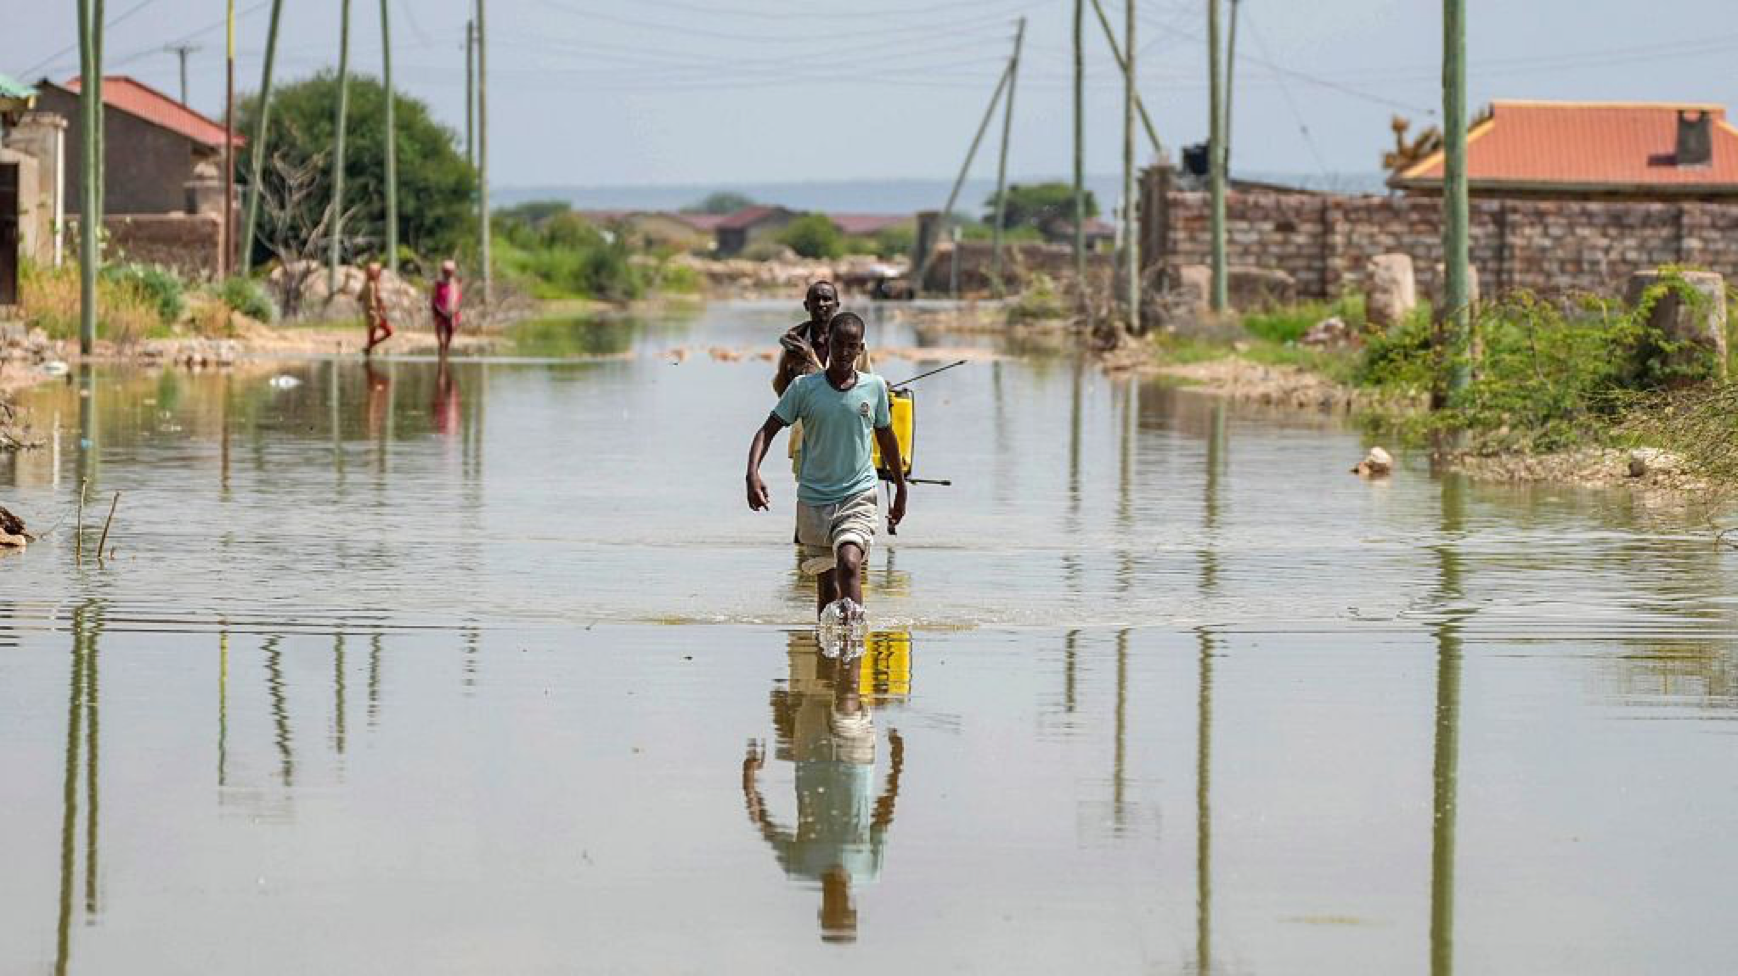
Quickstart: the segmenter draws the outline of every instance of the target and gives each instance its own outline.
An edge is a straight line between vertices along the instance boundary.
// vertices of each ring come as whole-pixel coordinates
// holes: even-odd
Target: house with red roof
[[[1738,202],[1738,131],[1727,121],[1724,107],[1710,104],[1519,101],[1498,101],[1468,130],[1467,173],[1470,194],[1476,197],[1593,200]],[[1439,150],[1391,178],[1388,185],[1410,195],[1441,195],[1445,154]]]
[[[168,96],[127,76],[108,76],[103,82],[106,170],[105,211],[113,215],[142,215],[193,212],[202,208],[190,197],[193,188],[210,182],[214,170],[220,179],[225,127]],[[81,159],[82,133],[79,78],[60,85],[44,80],[38,84],[37,110],[65,117],[65,159]],[[78,166],[66,167],[65,204],[69,216],[80,212],[82,174]],[[244,142],[238,134],[233,140],[238,147]]]

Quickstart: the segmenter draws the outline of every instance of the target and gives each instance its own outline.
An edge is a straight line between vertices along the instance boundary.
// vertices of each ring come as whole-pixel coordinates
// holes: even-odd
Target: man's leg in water
[[[844,542],[837,548],[837,567],[834,573],[837,581],[837,593],[840,598],[849,598],[860,607],[863,603],[862,586],[862,566],[864,555],[863,550],[856,542]]]
[[[828,605],[836,601],[840,595],[837,579],[837,570],[827,570],[817,576],[817,602],[816,607],[817,619]]]

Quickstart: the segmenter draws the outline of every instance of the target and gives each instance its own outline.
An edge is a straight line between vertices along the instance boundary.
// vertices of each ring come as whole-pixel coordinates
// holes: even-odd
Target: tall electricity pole
[[[1010,72],[1006,67],[1001,75],[954,183],[937,222],[936,231],[937,236],[950,225],[957,200],[976,154],[1006,87],[1010,81]],[[934,243],[932,239],[919,259],[914,278],[915,287],[921,291],[934,253]],[[955,261],[958,257],[956,244]]]
[[[1139,247],[1135,217],[1137,193],[1135,168],[1136,68],[1136,0],[1125,0],[1124,50],[1128,52],[1124,73],[1123,176],[1123,234],[1127,319],[1131,334],[1140,332],[1140,302]]]
[[[1006,168],[1011,129],[1015,90],[1026,21],[1022,16],[1018,22],[1013,54],[1009,62],[1007,95],[1004,107],[1004,122],[999,155],[992,249],[992,285],[994,294],[1000,298],[1004,292],[1003,273],[1003,236],[1005,224],[1006,198]]]
[[[351,0],[341,0],[341,26],[338,77],[338,100],[334,147],[332,208],[328,263],[328,294],[336,294],[338,287],[338,269],[341,253],[345,151],[345,134],[347,119],[347,90],[350,16]]]
[[[1439,312],[1443,347],[1440,351],[1445,368],[1448,392],[1459,391],[1469,383],[1468,365],[1463,358],[1470,319],[1469,256],[1468,226],[1469,210],[1466,159],[1465,0],[1444,0],[1443,113],[1444,151],[1443,243],[1445,269],[1444,308]]]
[[[387,255],[386,268],[396,275],[398,268],[398,219],[396,153],[395,96],[392,79],[389,19],[389,0],[381,0],[380,7],[382,40],[383,82],[385,93],[385,167],[386,211],[385,244]]]
[[[104,33],[105,8],[104,0],[91,0],[92,6],[91,26],[95,68],[93,80],[95,91],[93,106],[96,120],[95,133],[96,196],[98,220],[96,226],[99,233],[103,230],[106,213],[106,109],[103,95]]]
[[[184,106],[188,104],[189,95],[188,80],[188,58],[191,53],[200,49],[197,45],[183,43],[183,44],[167,46],[164,50],[177,55],[179,63],[180,101]]]
[[[1210,210],[1211,310],[1216,313],[1226,312],[1228,305],[1228,290],[1225,237],[1225,142],[1222,85],[1220,26],[1220,0],[1208,0],[1208,20],[1210,116],[1209,155]]]
[[[80,109],[82,163],[81,168],[80,271],[80,350],[83,355],[91,354],[95,339],[97,310],[96,278],[98,261],[98,226],[101,220],[98,186],[101,176],[98,159],[101,148],[96,134],[101,122],[96,105],[101,93],[97,78],[100,73],[93,21],[92,0],[77,0],[77,15],[80,38],[81,72]]]
[[[1083,29],[1085,0],[1075,0],[1073,25],[1074,109],[1073,199],[1074,205],[1074,224],[1073,247],[1077,288],[1083,313],[1089,320],[1091,304],[1086,273],[1085,234],[1086,211],[1084,185],[1084,50]]]
[[[466,80],[466,105],[465,110],[466,130],[466,160],[474,167],[476,163],[474,121],[475,99],[475,19],[467,19],[466,24],[465,64]]]
[[[492,306],[491,221],[487,172],[488,154],[488,129],[487,125],[485,0],[477,0],[476,20],[477,68],[477,117],[478,181],[480,220],[480,252],[484,305],[485,309]]]
[[[1225,90],[1224,121],[1225,139],[1224,153],[1227,178],[1229,178],[1232,140],[1233,103],[1235,88],[1236,66],[1236,46],[1241,0],[1230,0],[1230,18],[1225,67]]]
[[[252,253],[256,232],[264,160],[267,152],[273,74],[283,0],[273,0],[263,67],[256,126],[250,148],[250,178],[246,208],[244,232],[240,242],[240,266],[243,276],[251,272]]]
[[[1119,71],[1126,72],[1128,67],[1110,22],[1103,9],[1101,0],[1091,0],[1096,16]],[[1149,115],[1137,91],[1136,100],[1136,107],[1155,156],[1160,158],[1164,158],[1164,149]]]
[[[234,224],[235,190],[234,130],[235,18],[234,0],[228,0],[226,21],[227,35],[226,60],[226,82],[224,168],[224,206],[221,237],[222,249],[219,262],[219,276],[226,278],[231,274],[235,256]]]

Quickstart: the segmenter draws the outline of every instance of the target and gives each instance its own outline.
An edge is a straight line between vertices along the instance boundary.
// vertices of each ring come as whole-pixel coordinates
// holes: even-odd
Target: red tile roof
[[[129,113],[207,146],[221,149],[225,136],[224,126],[128,76],[104,76],[102,89],[104,105]],[[82,79],[74,77],[63,86],[72,92],[79,92]],[[246,142],[239,133],[234,136],[234,144],[239,147]]]
[[[756,205],[744,208],[726,216],[715,225],[716,229],[741,230],[751,227],[770,217],[791,213],[783,207],[764,205]]]
[[[1738,192],[1738,130],[1726,121],[1723,106],[1693,104],[1494,101],[1491,116],[1473,127],[1468,134],[1467,162],[1469,183],[1473,189],[1570,189],[1644,193],[1697,192]],[[1707,166],[1679,167],[1675,160],[1678,118],[1680,110],[1712,114],[1712,162]],[[1443,177],[1444,154],[1438,151],[1392,179],[1390,184],[1400,187],[1439,187]]]
[[[851,213],[828,214],[830,220],[840,232],[849,235],[871,235],[900,224],[914,222],[915,217],[911,214]]]

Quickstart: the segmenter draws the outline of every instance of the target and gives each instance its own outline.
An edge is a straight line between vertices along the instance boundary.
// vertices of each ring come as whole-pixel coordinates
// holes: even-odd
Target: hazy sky
[[[1016,177],[1067,173],[1071,168],[1071,0],[488,0],[493,183],[498,185],[746,182],[952,176],[1010,50],[1016,17],[1027,16],[1026,55],[1017,90],[1010,170]],[[1375,171],[1395,112],[1428,122],[1440,100],[1440,4],[1434,0],[1242,0],[1233,140],[1236,170],[1298,173]],[[1738,25],[1729,20],[1730,0],[1469,0],[1471,103],[1497,98],[1738,101]],[[164,45],[186,41],[200,45],[190,61],[192,103],[215,117],[222,106],[223,0],[108,0],[108,68],[176,93],[177,61]],[[1139,0],[1136,43],[1141,91],[1169,147],[1204,138],[1206,113],[1204,0]],[[464,122],[464,25],[472,0],[390,0],[397,81],[461,133]],[[0,0],[0,71],[29,78],[77,72],[75,4]],[[1121,165],[1121,84],[1088,3],[1087,160],[1091,172],[1111,173]],[[278,78],[299,78],[336,62],[340,0],[287,0]],[[257,87],[270,0],[240,0],[238,88]],[[379,73],[380,3],[353,2],[353,69]],[[1103,0],[1120,34],[1123,3]],[[975,170],[993,174],[993,140]]]

